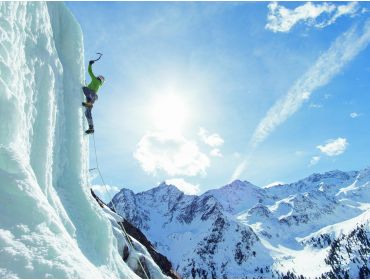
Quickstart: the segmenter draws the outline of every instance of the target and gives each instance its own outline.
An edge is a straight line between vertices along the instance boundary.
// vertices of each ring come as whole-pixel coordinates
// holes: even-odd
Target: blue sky
[[[94,65],[94,72],[105,76],[106,80],[93,111],[100,168],[108,185],[130,188],[137,192],[152,188],[165,179],[178,183],[187,193],[198,193],[227,184],[233,179],[238,178],[263,186],[276,181],[289,183],[316,172],[323,172],[335,169],[358,170],[370,165],[370,115],[368,111],[370,100],[370,48],[369,3],[324,2],[256,2],[66,2],[83,28],[86,64],[98,52],[104,53],[103,59]],[[91,153],[91,167],[95,165]],[[99,184],[99,177],[92,182]]]

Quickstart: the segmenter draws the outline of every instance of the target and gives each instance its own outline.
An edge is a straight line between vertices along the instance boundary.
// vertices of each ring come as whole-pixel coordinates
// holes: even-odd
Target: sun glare
[[[153,102],[151,108],[151,120],[156,128],[157,129],[171,133],[180,132],[184,129],[188,116],[188,112],[186,104],[184,100],[179,95],[172,94],[158,96]]]

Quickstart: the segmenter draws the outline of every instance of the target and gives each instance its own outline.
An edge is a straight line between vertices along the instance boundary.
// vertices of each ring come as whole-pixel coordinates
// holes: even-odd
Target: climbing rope
[[[97,153],[96,145],[95,140],[94,133],[92,134],[93,138],[93,143],[95,155],[96,168],[91,169],[93,170],[97,170],[103,184],[107,193],[111,199],[112,205],[115,212],[116,213],[118,214],[115,205],[106,185],[103,177],[99,167]],[[135,252],[134,247],[131,241],[129,236],[126,231],[123,225],[123,224],[118,222],[118,223],[123,231],[126,239],[128,241],[129,245],[134,253],[141,268],[145,275],[147,279],[150,279],[145,270],[139,258]]]
[[[93,138],[93,143],[95,155],[96,166],[97,167],[88,169],[88,159],[87,157],[86,164],[86,184],[91,188],[90,183],[89,185],[88,171],[90,172],[94,170],[97,170],[103,184],[107,193],[111,199],[114,211],[118,214],[112,198],[109,193],[107,186],[105,183],[104,179],[100,170],[98,162],[97,152],[95,140],[94,133],[92,134]],[[149,279],[149,277],[146,272],[139,258],[135,252],[134,247],[129,236],[126,231],[124,227],[122,222],[118,222],[121,228],[124,233],[125,237],[135,256],[141,268],[147,279]],[[101,59],[101,58],[103,54],[102,53],[98,53],[96,54],[100,56],[97,59],[93,60],[95,62]],[[82,93],[82,98],[84,98],[84,96]],[[85,83],[86,85],[86,80]]]

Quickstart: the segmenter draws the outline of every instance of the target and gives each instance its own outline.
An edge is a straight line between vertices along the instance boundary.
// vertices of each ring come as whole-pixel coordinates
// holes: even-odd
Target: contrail
[[[249,155],[253,152],[261,142],[265,140],[277,127],[299,110],[304,102],[309,99],[313,91],[329,83],[331,79],[341,71],[345,65],[356,57],[362,50],[366,48],[370,41],[370,20],[367,20],[363,26],[362,30],[356,26],[351,28],[342,34],[335,40],[327,51],[321,55],[308,71],[295,82],[286,95],[277,101],[269,110],[263,119],[259,123],[248,145]],[[232,180],[238,178],[244,171],[247,164],[247,158],[233,171]]]

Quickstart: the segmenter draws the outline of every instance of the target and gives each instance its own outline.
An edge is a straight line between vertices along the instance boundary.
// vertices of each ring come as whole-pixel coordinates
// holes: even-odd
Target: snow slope
[[[118,212],[142,230],[154,243],[159,252],[169,257],[176,270],[185,278],[244,278],[259,274],[254,271],[262,264],[272,264],[272,259],[259,241],[258,237],[251,228],[240,223],[225,211],[220,203],[211,195],[207,193],[201,196],[195,196],[185,195],[174,186],[163,183],[157,187],[149,191],[136,194],[129,190],[123,188],[112,200]]]
[[[62,2],[0,2],[0,214],[0,278],[99,278],[103,277],[118,278],[139,278],[133,271],[137,263],[131,262],[132,270],[123,260],[118,250],[123,242],[106,213],[102,210],[91,196],[88,184],[88,138],[83,135],[84,117],[80,106],[82,98],[81,87],[84,81],[83,36],[79,25]],[[155,277],[164,277],[158,270]]]
[[[145,232],[155,243],[159,251],[168,256],[179,273],[185,278],[295,278],[303,276],[310,278],[322,277],[329,278],[370,278],[370,168],[357,172],[344,172],[336,170],[322,174],[314,174],[293,184],[282,184],[264,188],[260,188],[246,181],[237,180],[221,188],[208,191],[200,196],[185,195],[174,186],[163,183],[156,188],[136,194],[127,189],[123,189],[112,198],[118,212]]]

